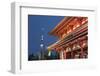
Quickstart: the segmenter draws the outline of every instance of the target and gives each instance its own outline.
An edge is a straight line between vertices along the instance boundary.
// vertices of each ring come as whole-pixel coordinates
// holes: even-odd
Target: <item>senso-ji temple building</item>
[[[48,45],[48,49],[54,50],[58,52],[59,54],[59,58],[62,59],[68,59],[83,58],[87,58],[88,56],[88,18],[86,17],[74,17],[66,16],[59,24],[58,22],[58,26],[57,24],[55,28],[54,26],[54,30],[53,28],[49,33],[51,35],[58,37],[58,38],[57,42],[54,43],[49,46]]]

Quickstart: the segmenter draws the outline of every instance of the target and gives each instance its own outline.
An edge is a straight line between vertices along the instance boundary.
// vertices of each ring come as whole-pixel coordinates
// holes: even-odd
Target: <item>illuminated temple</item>
[[[49,34],[57,37],[58,38],[57,42],[54,43],[48,46],[48,49],[56,51],[59,53],[59,58],[62,59],[68,59],[83,58],[87,58],[88,56],[88,18],[86,17],[70,17],[66,16],[60,23],[59,22],[57,26],[56,24],[56,27],[49,32]]]

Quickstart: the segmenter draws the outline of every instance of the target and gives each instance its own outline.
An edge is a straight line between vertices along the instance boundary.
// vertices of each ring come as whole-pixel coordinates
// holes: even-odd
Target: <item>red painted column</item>
[[[81,41],[78,43],[80,44],[81,52],[81,56],[79,57],[83,58],[84,54],[84,51],[82,46],[83,42]]]
[[[64,50],[64,59],[66,59],[66,50]]]

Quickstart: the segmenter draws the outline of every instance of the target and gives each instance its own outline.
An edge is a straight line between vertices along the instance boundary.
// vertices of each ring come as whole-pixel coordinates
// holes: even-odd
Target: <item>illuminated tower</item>
[[[43,61],[44,57],[45,46],[44,43],[44,28],[41,28],[41,33],[40,44],[41,54],[41,58]]]

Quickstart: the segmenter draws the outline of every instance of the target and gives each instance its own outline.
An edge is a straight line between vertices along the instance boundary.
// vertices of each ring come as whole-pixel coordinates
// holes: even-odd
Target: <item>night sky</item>
[[[57,41],[57,38],[54,36],[49,35],[48,32],[49,32],[64,18],[64,16],[50,16],[36,15],[28,15],[28,55],[33,54],[31,53],[36,53],[40,51],[41,37],[41,35],[45,36],[42,38],[44,39],[43,42],[45,46],[45,47],[52,44],[53,43]]]

